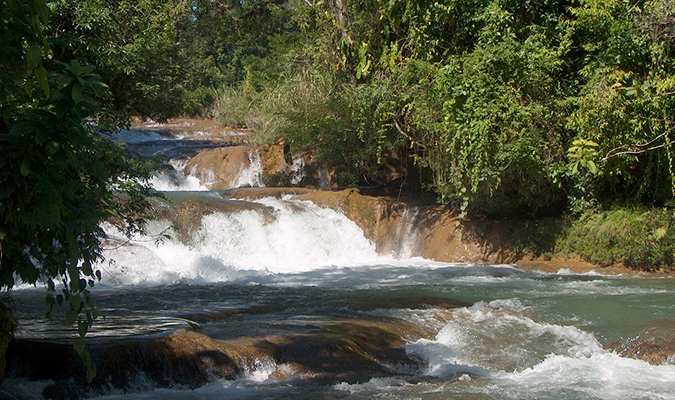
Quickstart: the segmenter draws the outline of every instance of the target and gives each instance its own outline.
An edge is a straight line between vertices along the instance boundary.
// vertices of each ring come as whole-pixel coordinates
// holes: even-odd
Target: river
[[[128,243],[108,226],[107,260],[99,266],[104,277],[92,292],[104,318],[99,318],[89,336],[92,343],[114,342],[126,338],[151,339],[189,330],[228,343],[246,338],[265,338],[276,350],[241,357],[235,379],[214,376],[196,386],[151,379],[151,374],[131,366],[124,387],[109,386],[82,395],[100,399],[434,399],[675,399],[675,357],[660,366],[622,356],[622,352],[636,342],[675,335],[675,281],[668,277],[606,275],[596,272],[580,274],[563,269],[555,273],[522,270],[516,265],[487,265],[435,262],[414,255],[415,226],[400,230],[399,251],[378,255],[373,243],[364,237],[363,231],[340,212],[289,196],[251,200],[227,200],[226,191],[208,191],[193,179],[163,176],[155,181],[173,201],[218,202],[217,211],[200,214],[195,223],[180,231],[172,230],[170,218],[156,220],[150,225],[151,234],[169,233],[173,238],[156,242],[156,236],[139,237]],[[44,321],[43,288],[15,289],[20,324],[19,338],[59,340],[73,335],[59,320]],[[5,384],[6,392],[22,399],[43,399],[53,380],[34,381],[11,373]],[[392,351],[378,341],[396,332]]]

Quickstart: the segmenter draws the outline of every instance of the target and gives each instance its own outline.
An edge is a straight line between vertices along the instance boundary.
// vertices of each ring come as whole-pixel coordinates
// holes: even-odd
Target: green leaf
[[[83,304],[79,296],[73,295],[75,296],[71,296],[69,301],[71,306],[71,309],[79,313],[80,310]]]
[[[654,236],[656,240],[660,240],[664,238],[666,236],[667,230],[665,227],[661,227],[657,229],[656,229],[654,233]]]
[[[81,270],[84,275],[88,276],[92,276],[93,274],[92,265],[91,267],[91,262],[87,260],[87,261],[84,262],[83,261]]]
[[[45,142],[49,137],[50,136],[50,132],[49,131],[45,129],[41,129],[36,133],[35,140],[36,144],[41,144]]]
[[[60,148],[60,144],[57,142],[52,140],[47,143],[46,148],[48,155],[54,155]]]
[[[21,175],[25,176],[29,175],[30,171],[30,158],[27,156],[25,156],[22,161],[20,165],[20,171]]]
[[[86,373],[88,382],[91,383],[96,376],[96,370],[95,366],[89,365],[87,368]]]
[[[88,331],[88,327],[89,328],[85,322],[83,321],[78,321],[78,328],[77,326],[79,336],[82,338],[85,336]]]
[[[35,123],[27,121],[21,121],[23,122],[18,122],[12,125],[9,131],[10,134],[15,135],[22,135],[34,132],[37,127]]]
[[[79,83],[75,83],[73,86],[71,93],[71,96],[74,102],[77,103],[81,102],[83,98],[81,85]]]
[[[67,77],[60,80],[57,86],[57,90],[59,91],[62,90],[68,86],[72,83],[73,79],[72,77]]]
[[[86,349],[86,345],[84,339],[80,338],[73,340],[73,346],[77,354],[81,356],[83,355]]]
[[[50,98],[50,89],[48,81],[48,73],[44,67],[41,67],[35,70],[35,76],[37,83],[41,90],[45,93],[45,97]]]
[[[590,159],[587,163],[589,170],[593,175],[597,175],[598,173],[598,169],[595,163],[591,160]]]
[[[77,314],[73,309],[66,311],[66,321],[68,325],[72,325],[76,321],[77,317]]]
[[[27,65],[30,70],[32,70],[36,68],[40,62],[42,58],[42,49],[38,46],[33,45],[28,48],[26,54]]]

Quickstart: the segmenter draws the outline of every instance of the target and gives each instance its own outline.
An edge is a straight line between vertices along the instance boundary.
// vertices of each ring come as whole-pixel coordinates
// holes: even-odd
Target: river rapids
[[[562,269],[555,273],[522,270],[516,265],[486,265],[436,262],[415,255],[416,242],[425,238],[415,233],[415,226],[405,226],[396,233],[397,250],[381,255],[360,228],[340,212],[289,195],[245,200],[227,198],[227,191],[207,191],[206,183],[184,171],[185,159],[173,159],[176,174],[155,177],[154,184],[168,194],[170,211],[178,204],[206,204],[210,207],[182,207],[183,212],[192,212],[179,227],[169,211],[150,223],[150,235],[128,240],[107,225],[106,260],[99,265],[103,277],[92,292],[101,315],[88,336],[94,362],[101,362],[99,384],[89,390],[78,382],[77,371],[41,376],[24,352],[11,361],[2,393],[20,399],[71,398],[120,399],[514,399],[675,399],[675,358],[671,355],[654,364],[627,356],[634,343],[673,337],[675,326],[675,282],[672,278],[605,275],[595,272],[579,274]],[[44,288],[21,287],[15,290],[20,326],[17,336],[36,348],[52,349],[46,344],[65,343],[75,333],[60,320],[45,321]],[[247,186],[258,186],[259,165],[253,161],[240,177]],[[142,132],[126,131],[138,142],[154,140],[153,149],[169,139]]]

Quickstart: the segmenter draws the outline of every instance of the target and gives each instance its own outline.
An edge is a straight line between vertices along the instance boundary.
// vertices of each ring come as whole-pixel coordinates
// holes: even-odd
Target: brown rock
[[[675,364],[675,338],[671,337],[661,337],[659,338],[653,338],[645,340],[638,338],[627,345],[616,349],[617,353],[623,356],[642,360],[654,365]]]
[[[232,146],[203,151],[198,154],[189,161],[184,170],[197,177],[203,182],[207,183],[207,187],[212,190],[217,189],[227,189],[231,188],[233,183],[242,170],[250,167],[251,163],[249,153],[256,150],[249,146]]]

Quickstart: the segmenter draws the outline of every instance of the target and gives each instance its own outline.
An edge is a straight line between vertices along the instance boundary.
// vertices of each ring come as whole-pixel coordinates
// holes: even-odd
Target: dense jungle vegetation
[[[292,153],[309,152],[335,170],[336,185],[392,185],[423,188],[460,210],[461,217],[471,212],[494,217],[563,216],[564,234],[552,243],[532,248],[533,252],[550,251],[580,254],[588,260],[604,264],[619,263],[649,269],[674,266],[675,240],[672,209],[675,180],[673,154],[675,111],[675,3],[671,0],[645,1],[590,0],[572,1],[451,0],[447,1],[375,0],[192,2],[192,21],[176,31],[194,74],[184,90],[184,111],[213,113],[228,125],[252,128],[261,141],[288,143]]]
[[[385,185],[429,191],[464,215],[470,212],[491,217],[569,216],[566,236],[546,249],[579,254],[596,263],[618,262],[649,269],[674,266],[675,234],[672,210],[675,190],[675,0],[596,0],[324,0],[0,0],[0,155],[0,285],[10,290],[16,277],[27,283],[47,282],[47,304],[70,303],[68,319],[76,321],[83,336],[95,316],[87,289],[98,278],[91,264],[100,257],[103,220],[115,221],[129,233],[143,229],[145,200],[153,191],[144,183],[154,167],[128,156],[122,149],[98,139],[92,130],[120,127],[133,115],[161,119],[182,115],[214,116],[230,126],[251,128],[260,142],[285,142],[292,153],[306,152],[335,171],[334,183],[342,186]]]

